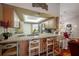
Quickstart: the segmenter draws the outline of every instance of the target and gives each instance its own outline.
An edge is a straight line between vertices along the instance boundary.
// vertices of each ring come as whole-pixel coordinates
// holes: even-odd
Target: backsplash
[[[4,30],[1,26],[0,29],[0,34],[4,32]]]
[[[12,33],[13,35],[15,32],[15,28],[8,28],[8,32]],[[4,28],[2,27],[0,27],[0,34],[3,33],[4,33]]]

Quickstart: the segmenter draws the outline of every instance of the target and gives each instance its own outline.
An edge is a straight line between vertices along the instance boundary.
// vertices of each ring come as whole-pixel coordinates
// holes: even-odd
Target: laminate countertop
[[[45,33],[46,34],[41,34],[32,36],[22,35],[14,35],[10,37],[6,40],[0,41],[0,43],[7,43],[14,42],[18,42],[23,40],[27,40],[38,39],[51,37],[57,37],[58,35],[57,34]]]

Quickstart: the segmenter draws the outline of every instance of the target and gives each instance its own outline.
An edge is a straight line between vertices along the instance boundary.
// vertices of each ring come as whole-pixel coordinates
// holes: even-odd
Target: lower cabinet
[[[19,56],[28,56],[29,54],[29,43],[26,39],[26,41],[24,40],[22,41],[20,41],[19,44]]]
[[[28,41],[23,40],[25,41],[20,41],[19,44],[19,55],[22,56],[48,56],[59,55],[60,52],[59,41],[58,42],[56,37],[51,37],[49,38],[43,38],[30,40],[29,41],[27,40]]]
[[[54,38],[53,42],[55,43],[53,44],[54,46],[53,50],[54,48],[54,55],[56,56],[60,55],[61,51],[60,45],[60,41],[58,39]]]
[[[41,40],[40,38],[40,56],[46,56],[47,54],[47,42],[46,38],[42,38]]]
[[[0,56],[2,56],[2,50],[0,48]]]
[[[40,54],[40,40],[38,39],[32,39],[34,40],[30,40],[29,43],[29,56],[39,56]]]
[[[53,43],[53,38],[51,37],[52,38],[47,38],[47,56],[53,56],[53,46],[54,48]]]

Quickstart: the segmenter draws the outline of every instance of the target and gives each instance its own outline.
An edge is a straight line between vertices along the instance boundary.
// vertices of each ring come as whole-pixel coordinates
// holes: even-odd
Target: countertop
[[[59,36],[57,34],[45,33],[46,34],[41,34],[34,36],[36,35],[32,36],[20,35],[14,35],[11,37],[10,37],[6,40],[0,41],[0,43],[7,43],[12,42],[16,42],[24,40],[28,40],[37,39],[50,37],[54,37]]]

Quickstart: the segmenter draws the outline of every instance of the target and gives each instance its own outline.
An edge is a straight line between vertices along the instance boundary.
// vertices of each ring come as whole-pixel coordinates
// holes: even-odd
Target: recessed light
[[[27,15],[23,15],[24,17],[24,22],[30,22],[37,23],[42,21],[46,19],[45,18],[34,16]]]

